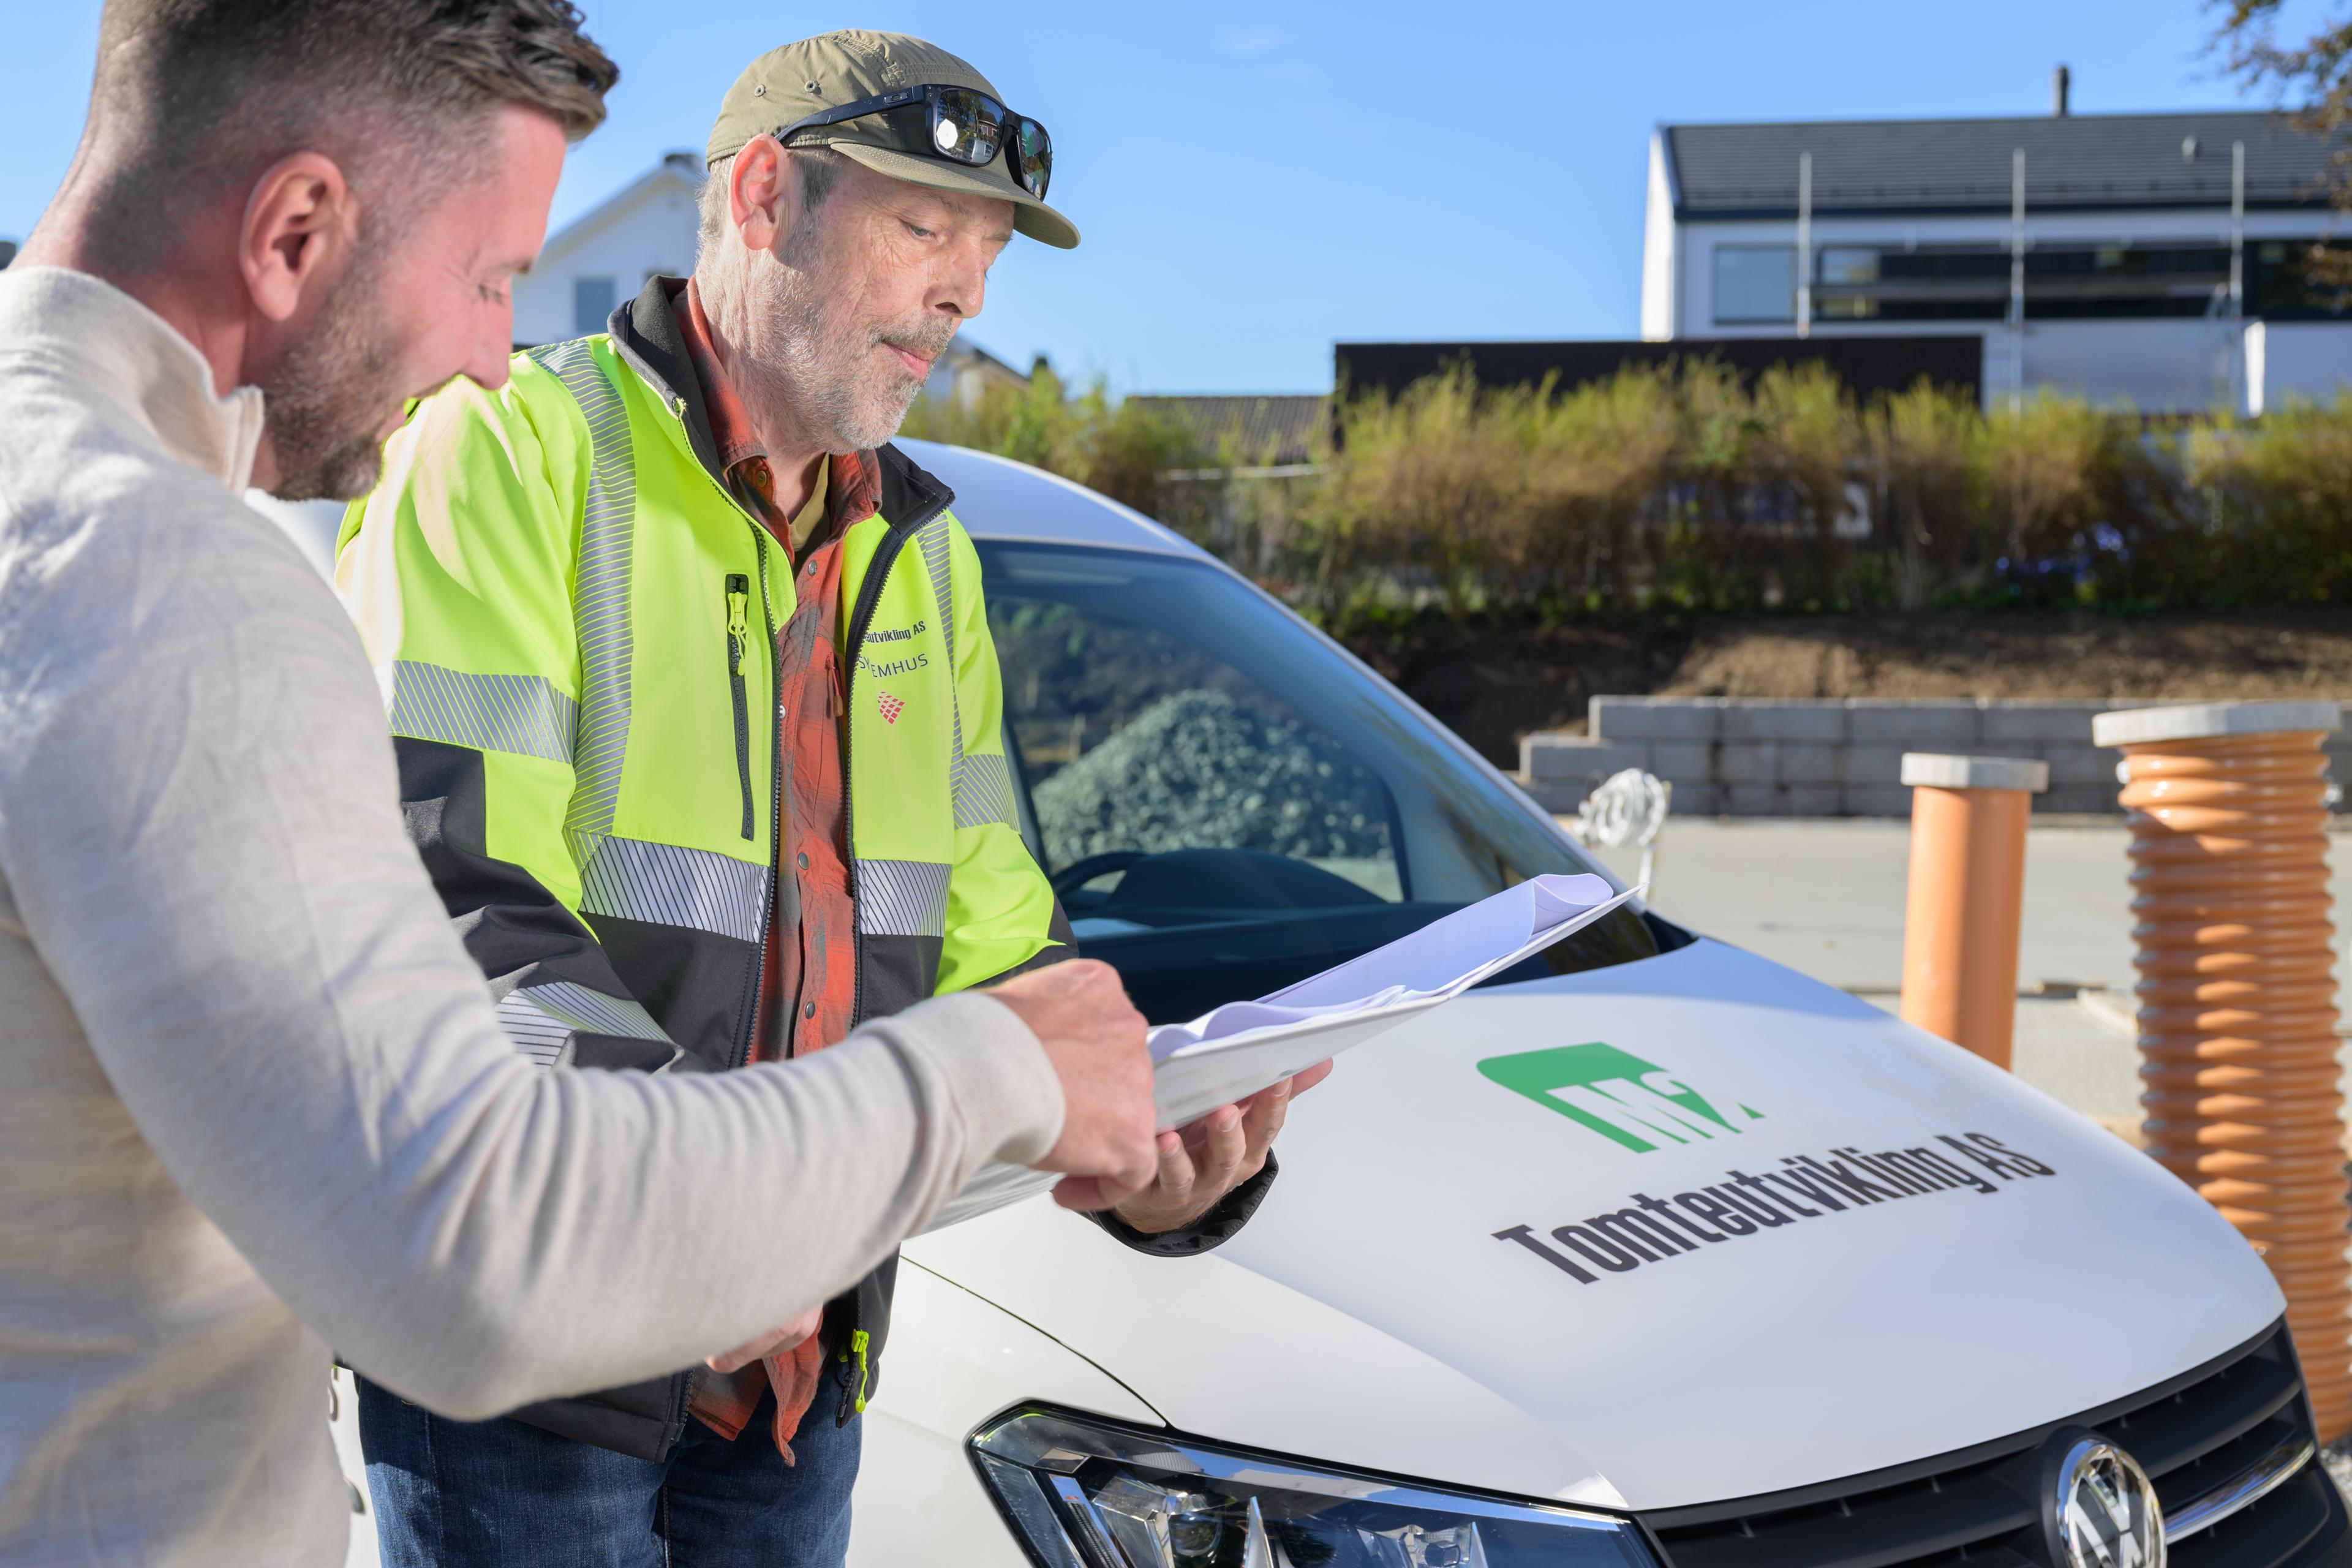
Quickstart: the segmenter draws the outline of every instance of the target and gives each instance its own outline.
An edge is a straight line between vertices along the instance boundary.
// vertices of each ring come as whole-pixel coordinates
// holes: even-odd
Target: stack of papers
[[[1592,922],[1641,892],[1640,887],[1619,894],[1601,877],[1546,875],[1481,900],[1372,952],[1256,1000],[1228,1004],[1188,1023],[1164,1026],[1151,1032],[1148,1046],[1156,1063],[1155,1095],[1162,1128],[1180,1125],[1218,1106],[1235,1101],[1442,1004]]]
[[[1148,1038],[1155,1067],[1155,1100],[1161,1129],[1179,1127],[1223,1104],[1235,1102],[1437,1006],[1599,919],[1644,889],[1614,893],[1602,877],[1546,875],[1457,910],[1397,941],[1257,1000],[1226,1004],[1186,1024],[1160,1026]],[[1059,1177],[991,1162],[931,1218],[925,1231],[939,1229],[1043,1193]]]

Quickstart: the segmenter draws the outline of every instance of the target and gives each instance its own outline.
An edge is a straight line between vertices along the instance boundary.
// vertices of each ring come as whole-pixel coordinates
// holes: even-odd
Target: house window
[[[576,277],[573,283],[574,300],[574,331],[584,335],[604,331],[616,302],[616,282],[612,277]]]
[[[1879,315],[1879,301],[1874,291],[1880,277],[1879,252],[1873,248],[1827,247],[1819,252],[1818,276],[1814,288],[1815,313],[1822,319],[1868,319]]]
[[[1793,322],[1795,311],[1795,263],[1793,247],[1786,246],[1717,246],[1714,251],[1714,319],[1718,324]]]

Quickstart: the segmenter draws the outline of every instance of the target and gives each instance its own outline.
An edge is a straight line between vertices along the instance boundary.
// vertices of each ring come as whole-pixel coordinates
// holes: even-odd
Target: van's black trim
[[[2088,1426],[2116,1442],[2147,1470],[2165,1506],[2175,1507],[2209,1490],[2291,1435],[2312,1435],[2312,1419],[2290,1339],[2282,1321],[2224,1354],[2124,1398],[1992,1441],[1922,1460],[1790,1490],[1639,1515],[1664,1568],[1912,1568],[1960,1561],[2042,1564],[2041,1448],[2053,1433]],[[2168,1556],[2176,1568],[2305,1568],[2352,1563],[2352,1540],[2341,1500],[2317,1466],[2228,1521],[2173,1544]],[[2300,1483],[2316,1474],[2325,1491]]]

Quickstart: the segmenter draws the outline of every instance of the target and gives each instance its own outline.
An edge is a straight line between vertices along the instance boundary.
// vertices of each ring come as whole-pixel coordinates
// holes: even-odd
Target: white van
[[[888,1355],[867,1421],[851,1561],[866,1568],[1925,1568],[1925,1564],[2259,1568],[2352,1563],[2345,1507],[2322,1468],[2280,1294],[2262,1262],[2209,1205],[2156,1164],[2011,1077],[1843,993],[1630,907],[1465,998],[1359,1047],[1291,1111],[1270,1195],[1240,1236],[1202,1258],[1149,1258],[1040,1199],[913,1241],[904,1250]],[[1238,575],[1141,516],[1034,468],[913,441],[908,452],[949,484],[983,559],[1022,824],[1089,954],[1112,963],[1154,1022],[1273,990],[1535,873],[1597,870],[1545,813],[1416,706]]]

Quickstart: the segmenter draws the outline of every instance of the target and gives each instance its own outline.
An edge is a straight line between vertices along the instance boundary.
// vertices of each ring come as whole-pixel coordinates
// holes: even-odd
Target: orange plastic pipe
[[[2145,1131],[2149,1153],[2208,1198],[2262,1253],[2282,1288],[2323,1443],[2352,1431],[2352,1347],[2347,1347],[2347,1199],[2326,853],[2323,730],[2308,728],[2147,740],[2123,745],[2130,844]],[[2262,721],[2256,704],[2235,710],[2241,731]]]
[[[2032,792],[2047,781],[2042,763],[1916,754],[1905,757],[1904,781],[1914,788],[1900,1014],[1905,1020],[1962,1047],[2005,1069],[2011,1062],[2027,831]],[[1974,781],[2005,782],[2010,787],[1951,787]]]

